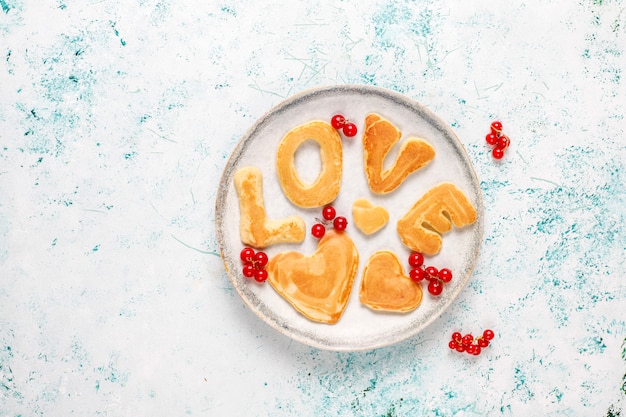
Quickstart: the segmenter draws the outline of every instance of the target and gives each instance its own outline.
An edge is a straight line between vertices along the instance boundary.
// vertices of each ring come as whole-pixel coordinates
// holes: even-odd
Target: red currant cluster
[[[357,133],[357,126],[353,123],[348,120],[341,114],[335,114],[331,119],[331,125],[337,130],[341,129],[346,137],[354,137]]]
[[[495,336],[494,331],[488,329],[483,332],[482,336],[475,338],[470,334],[462,336],[460,332],[455,332],[452,334],[452,338],[449,344],[450,349],[460,352],[466,352],[473,355],[479,355],[483,348],[489,347],[490,342]]]
[[[510,145],[510,138],[502,133],[502,123],[498,121],[493,121],[490,126],[491,130],[486,136],[486,142],[493,147],[492,151],[492,155],[495,159],[499,159],[503,158],[505,149]]]
[[[243,264],[242,272],[245,277],[250,278],[254,277],[257,282],[264,282],[268,277],[268,272],[264,269],[269,260],[267,254],[261,251],[255,253],[254,248],[246,247],[241,250],[240,257]]]
[[[428,287],[428,292],[432,295],[437,296],[441,294],[443,290],[444,284],[450,282],[453,276],[451,270],[447,268],[443,268],[439,270],[433,266],[424,267],[424,258],[422,253],[414,252],[409,255],[408,262],[411,268],[409,275],[412,280],[419,283],[425,279],[429,281]]]
[[[332,225],[334,229],[341,232],[345,230],[347,226],[347,219],[342,216],[336,216],[336,210],[331,206],[325,206],[322,211],[322,215],[323,219],[315,218],[319,222],[312,226],[311,232],[314,237],[321,239],[324,235],[326,231],[326,227]]]

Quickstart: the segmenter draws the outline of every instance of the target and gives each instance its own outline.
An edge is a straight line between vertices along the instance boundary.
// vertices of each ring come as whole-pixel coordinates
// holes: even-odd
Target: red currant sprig
[[[331,119],[331,125],[337,130],[341,129],[346,137],[354,137],[357,133],[357,126],[352,122],[348,120],[341,114],[335,114]]]
[[[448,345],[451,350],[455,350],[459,352],[466,352],[472,355],[479,355],[484,348],[488,347],[495,336],[494,332],[490,329],[488,329],[483,332],[482,336],[475,338],[469,333],[463,336],[462,336],[460,332],[454,332]]]
[[[493,121],[490,126],[490,132],[486,136],[486,142],[491,146],[493,146],[492,153],[493,158],[498,160],[503,158],[505,150],[510,146],[510,140],[508,136],[504,135],[502,131],[503,127],[501,122],[497,121]]]
[[[340,232],[344,232],[347,227],[347,219],[342,216],[336,216],[336,210],[331,206],[325,206],[322,211],[322,215],[323,219],[316,218],[317,223],[312,226],[311,232],[313,236],[319,239],[323,237],[326,231],[326,227],[330,226],[331,224],[334,229]]]
[[[422,253],[414,252],[409,255],[408,262],[411,268],[409,272],[409,275],[412,280],[419,283],[425,279],[429,281],[427,288],[429,293],[432,295],[437,296],[442,293],[444,285],[452,280],[453,276],[451,270],[447,268],[443,268],[439,270],[433,266],[424,267],[424,258]]]
[[[245,246],[240,253],[240,257],[243,264],[242,273],[247,278],[253,278],[258,282],[264,282],[268,277],[268,272],[264,269],[269,260],[267,254],[261,251],[255,253],[254,249]]]

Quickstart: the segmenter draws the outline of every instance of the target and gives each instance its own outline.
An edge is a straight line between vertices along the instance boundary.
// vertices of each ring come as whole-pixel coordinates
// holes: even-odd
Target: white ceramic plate
[[[439,316],[454,300],[468,281],[480,249],[483,225],[483,211],[482,198],[478,180],[463,146],[449,126],[429,110],[412,99],[392,91],[368,86],[342,85],[308,90],[283,101],[256,122],[238,144],[225,168],[218,192],[216,206],[216,229],[222,257],[232,284],[245,302],[261,319],[280,332],[298,341],[319,348],[340,351],[365,350],[389,345],[415,335]],[[314,120],[329,121],[336,112],[342,114],[358,125],[358,134],[353,138],[343,138],[343,174],[341,191],[333,204],[338,214],[347,217],[349,224],[347,230],[359,249],[360,263],[348,305],[338,323],[330,325],[313,322],[301,315],[267,283],[259,284],[241,274],[240,252],[243,247],[239,233],[239,202],[233,183],[233,176],[238,169],[252,164],[262,171],[265,206],[268,217],[276,219],[298,214],[306,221],[307,233],[304,243],[274,245],[263,250],[271,257],[281,251],[296,250],[310,256],[317,248],[317,240],[309,234],[311,227],[321,215],[321,209],[302,209],[289,202],[279,185],[275,167],[278,144],[287,132],[298,125]],[[425,192],[441,182],[452,182],[460,188],[477,209],[478,217],[474,224],[444,234],[441,252],[435,256],[426,258],[425,264],[452,269],[454,277],[439,297],[430,296],[423,283],[424,294],[422,304],[410,313],[400,314],[375,312],[361,304],[358,296],[363,270],[368,259],[376,250],[389,249],[396,253],[408,274],[407,258],[410,252],[401,242],[396,230],[396,223]],[[410,175],[402,185],[389,195],[376,195],[369,190],[364,171],[361,138],[365,116],[370,113],[378,113],[399,128],[403,134],[401,141],[412,136],[424,138],[435,148],[436,156],[427,166]],[[384,229],[368,237],[361,233],[351,221],[352,202],[359,198],[365,198],[386,208],[390,214],[390,221]],[[302,179],[313,182],[321,168],[318,145],[308,141],[296,152],[296,166]],[[387,158],[386,162],[396,160],[397,145]]]

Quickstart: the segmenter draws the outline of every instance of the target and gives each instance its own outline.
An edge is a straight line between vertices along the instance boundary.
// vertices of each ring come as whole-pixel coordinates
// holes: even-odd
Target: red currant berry
[[[466,347],[466,352],[469,354],[475,354],[475,350],[478,346],[471,344],[470,345]]]
[[[492,152],[492,154],[493,158],[498,160],[503,158],[504,154],[504,150],[499,148],[500,147],[495,147]]]
[[[491,127],[492,134],[493,133],[497,135],[501,132],[503,127],[502,123],[498,121],[493,121],[495,122],[492,122],[490,127]]]
[[[255,274],[256,269],[253,265],[249,263],[250,264],[245,264],[242,269],[242,272],[245,277],[250,278],[254,276]]]
[[[503,150],[507,148],[510,144],[510,140],[507,135],[503,135],[498,138],[496,143],[496,147],[501,149]]]
[[[437,296],[441,294],[443,289],[443,284],[438,280],[431,280],[428,285],[428,289],[429,293],[435,296]]]
[[[344,116],[339,114],[335,114],[331,119],[331,125],[336,129],[340,129],[344,126],[345,122],[346,121]]]
[[[418,267],[422,266],[424,262],[424,258],[422,254],[418,252],[414,252],[409,255],[408,262],[410,266],[414,267]]]
[[[489,341],[493,340],[493,339],[495,336],[494,332],[492,330],[488,329],[484,331],[483,334],[484,339],[488,340]]]
[[[442,269],[438,271],[438,275],[437,276],[445,283],[447,283],[451,281],[453,276],[452,275],[452,271],[447,268],[442,268]]]
[[[329,221],[334,219],[336,215],[336,210],[331,206],[327,206],[323,208],[322,214],[324,219]]]
[[[245,263],[252,262],[254,258],[255,254],[255,252],[252,248],[246,247],[241,251],[240,256],[241,260]]]
[[[418,267],[416,267],[411,269],[409,273],[409,277],[414,281],[418,282],[422,281],[425,277],[426,276],[426,272],[422,269]]]
[[[324,225],[318,223],[313,225],[311,231],[312,235],[316,238],[321,239],[325,234],[326,229],[325,229]]]
[[[266,270],[262,269],[257,269],[255,272],[254,277],[257,282],[264,282],[268,277],[268,273]]]
[[[463,344],[458,344],[456,348],[457,351],[460,352],[465,352],[466,350],[466,346],[462,345]]]
[[[454,332],[452,335],[452,339],[458,342],[459,343],[461,343],[462,339],[462,336],[460,332]]]
[[[266,266],[269,260],[267,254],[261,251],[257,252],[254,258],[255,263],[258,268],[262,268]]]
[[[470,334],[466,334],[462,339],[462,344],[465,346],[469,346],[473,341],[473,336]]]
[[[477,340],[477,344],[482,348],[484,348],[488,346],[489,345],[489,341],[483,338],[481,338]]]
[[[448,345],[450,349],[455,350],[456,350],[456,349],[458,345],[456,341],[452,340],[451,340]]]
[[[429,266],[425,268],[425,270],[427,274],[427,279],[432,279],[437,277],[438,275],[438,271],[436,267],[432,266]]]
[[[497,144],[498,139],[497,135],[493,133],[490,133],[486,135],[486,142],[492,146]]]
[[[344,231],[347,227],[347,220],[344,216],[339,216],[334,219],[333,223],[333,227],[338,231]]]
[[[481,347],[477,345],[475,345],[473,354],[477,356],[481,353]]]
[[[357,133],[357,127],[354,123],[350,122],[348,122],[344,124],[343,128],[343,132],[345,136],[350,137],[354,137]]]

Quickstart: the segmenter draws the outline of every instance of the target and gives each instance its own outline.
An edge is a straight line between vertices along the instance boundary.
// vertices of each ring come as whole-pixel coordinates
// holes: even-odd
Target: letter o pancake
[[[285,135],[278,147],[276,165],[279,182],[287,198],[295,205],[305,208],[315,208],[332,202],[337,196],[340,190],[342,175],[342,146],[340,134],[328,123],[321,121],[312,121],[294,128]],[[295,164],[295,154],[299,147],[308,140],[313,140],[320,145],[321,171],[316,180],[311,184],[305,184],[298,175]]]

